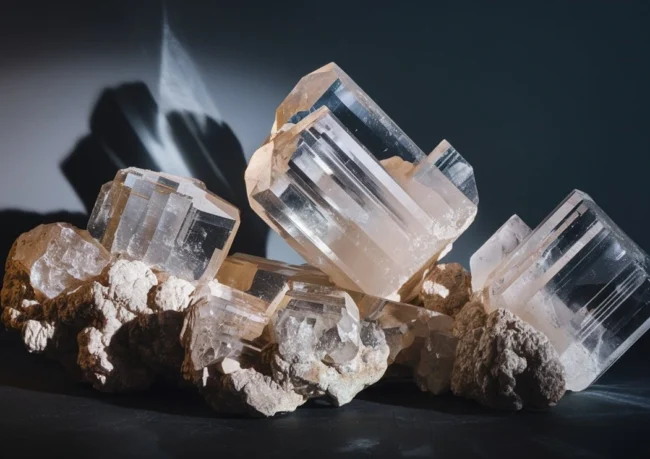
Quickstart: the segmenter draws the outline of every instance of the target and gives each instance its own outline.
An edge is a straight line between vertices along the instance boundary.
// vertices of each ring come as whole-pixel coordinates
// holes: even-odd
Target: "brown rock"
[[[451,389],[457,395],[476,400],[485,406],[502,409],[519,410],[524,407],[535,408],[547,408],[556,404],[565,392],[565,374],[557,354],[546,336],[518,318],[512,313],[504,309],[499,309],[488,315],[485,326],[469,331],[462,336],[458,345],[455,362],[452,373]]]
[[[432,270],[425,278],[422,284],[418,299],[425,308],[454,317],[469,300],[471,293],[471,275],[458,263],[436,265]]]

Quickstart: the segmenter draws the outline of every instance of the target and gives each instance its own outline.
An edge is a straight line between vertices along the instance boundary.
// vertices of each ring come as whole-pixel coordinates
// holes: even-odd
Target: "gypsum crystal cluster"
[[[566,388],[578,390],[587,386],[645,331],[647,257],[583,193],[575,193],[533,232],[514,216],[471,258],[472,277],[457,264],[436,264],[473,220],[479,200],[472,168],[445,140],[426,156],[337,65],[330,64],[304,77],[278,108],[270,137],[252,157],[245,178],[251,207],[311,264],[296,266],[243,254],[226,256],[239,225],[239,210],[211,193],[197,180],[131,168],[120,171],[101,191],[85,232],[66,224],[42,225],[19,237],[8,256],[2,294],[2,320],[6,327],[20,331],[29,351],[46,353],[66,363],[76,363],[84,380],[107,392],[145,389],[157,378],[196,386],[211,406],[220,411],[268,416],[293,410],[313,397],[325,397],[337,406],[349,402],[359,391],[383,377],[388,367],[406,369],[421,389],[437,394],[449,391],[499,409],[545,408],[558,402]],[[576,293],[590,286],[587,296]]]

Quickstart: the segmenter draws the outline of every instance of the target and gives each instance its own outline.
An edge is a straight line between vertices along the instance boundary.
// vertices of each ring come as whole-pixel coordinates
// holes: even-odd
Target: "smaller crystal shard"
[[[389,363],[397,363],[412,366],[419,360],[419,351],[427,337],[432,333],[451,333],[453,319],[449,316],[420,307],[352,292],[352,295],[358,304],[361,316],[364,320],[378,323],[383,330],[390,350]]]
[[[99,275],[111,259],[111,255],[94,239],[85,231],[64,223],[41,225],[20,236],[15,243],[15,250],[10,261],[20,264],[29,275],[31,286],[47,298],[53,298],[65,290],[79,285],[85,281]]]
[[[278,307],[278,311],[273,324],[274,339],[279,345],[279,353],[286,357],[290,356],[298,361],[307,360],[316,355],[317,360],[336,365],[343,365],[351,361],[358,354],[360,343],[360,330],[359,311],[354,301],[348,293],[335,290],[317,293],[305,291],[292,290],[285,293]]]
[[[472,276],[472,289],[476,292],[481,291],[487,282],[490,275],[507,256],[514,251],[531,232],[530,227],[523,222],[517,215],[513,215],[470,257],[470,269]]]
[[[245,254],[238,253],[226,258],[218,272],[216,279],[220,283],[257,297],[270,303],[282,292],[291,288],[293,282],[321,285],[331,285],[329,278],[322,272],[308,265],[295,265]]]
[[[209,294],[204,295],[193,304],[186,319],[184,335],[189,333],[189,342],[191,363],[195,370],[199,370],[212,364],[221,362],[225,358],[236,360],[243,355],[254,355],[259,353],[260,345],[258,341],[264,330],[269,320],[267,312],[269,304],[261,299],[212,281],[209,285]]]
[[[171,275],[191,281],[195,281],[202,277],[209,280],[213,278],[232,243],[239,224],[239,211],[233,206],[206,190],[202,182],[192,179],[135,168],[120,170],[114,180],[103,186],[88,223],[88,229],[91,235],[100,241],[111,253],[134,260],[140,260],[151,267],[166,271]]]

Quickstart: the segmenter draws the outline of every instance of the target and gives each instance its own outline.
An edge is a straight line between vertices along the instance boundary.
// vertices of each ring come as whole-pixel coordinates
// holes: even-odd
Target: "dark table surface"
[[[218,457],[350,457],[577,457],[586,458],[617,457],[650,457],[650,364],[647,357],[650,335],[643,338],[606,375],[587,391],[568,395],[552,410],[544,412],[505,413],[484,409],[473,403],[449,395],[437,397],[419,392],[415,385],[403,383],[373,387],[361,393],[355,401],[341,408],[334,408],[318,403],[311,403],[292,414],[273,419],[224,418],[211,411],[195,393],[157,387],[143,394],[121,395],[100,394],[87,386],[74,382],[57,363],[26,352],[15,335],[0,331],[0,457],[67,457],[120,458],[137,457],[188,458],[200,454]]]

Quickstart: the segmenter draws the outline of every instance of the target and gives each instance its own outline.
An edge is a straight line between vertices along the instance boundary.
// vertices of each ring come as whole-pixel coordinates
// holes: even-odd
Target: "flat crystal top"
[[[231,245],[239,224],[239,213],[238,209],[205,189],[204,184],[198,180],[129,167],[118,172],[114,180],[103,186],[88,223],[88,232],[114,254],[132,259],[140,260],[154,268],[164,270],[175,276],[191,281],[201,278],[212,279]]]
[[[478,204],[478,194],[471,165],[454,149],[446,141],[437,147],[428,157],[366,93],[335,63],[331,63],[302,78],[277,109],[272,134],[276,133],[287,124],[297,124],[309,114],[326,106],[339,121],[378,160],[394,157],[399,157],[416,165],[425,160],[433,165],[474,204]]]
[[[494,269],[487,282],[489,308],[506,307],[547,335],[560,355],[567,374],[567,387],[572,390],[582,390],[594,381],[650,327],[650,289],[649,258],[584,192],[574,191]]]

